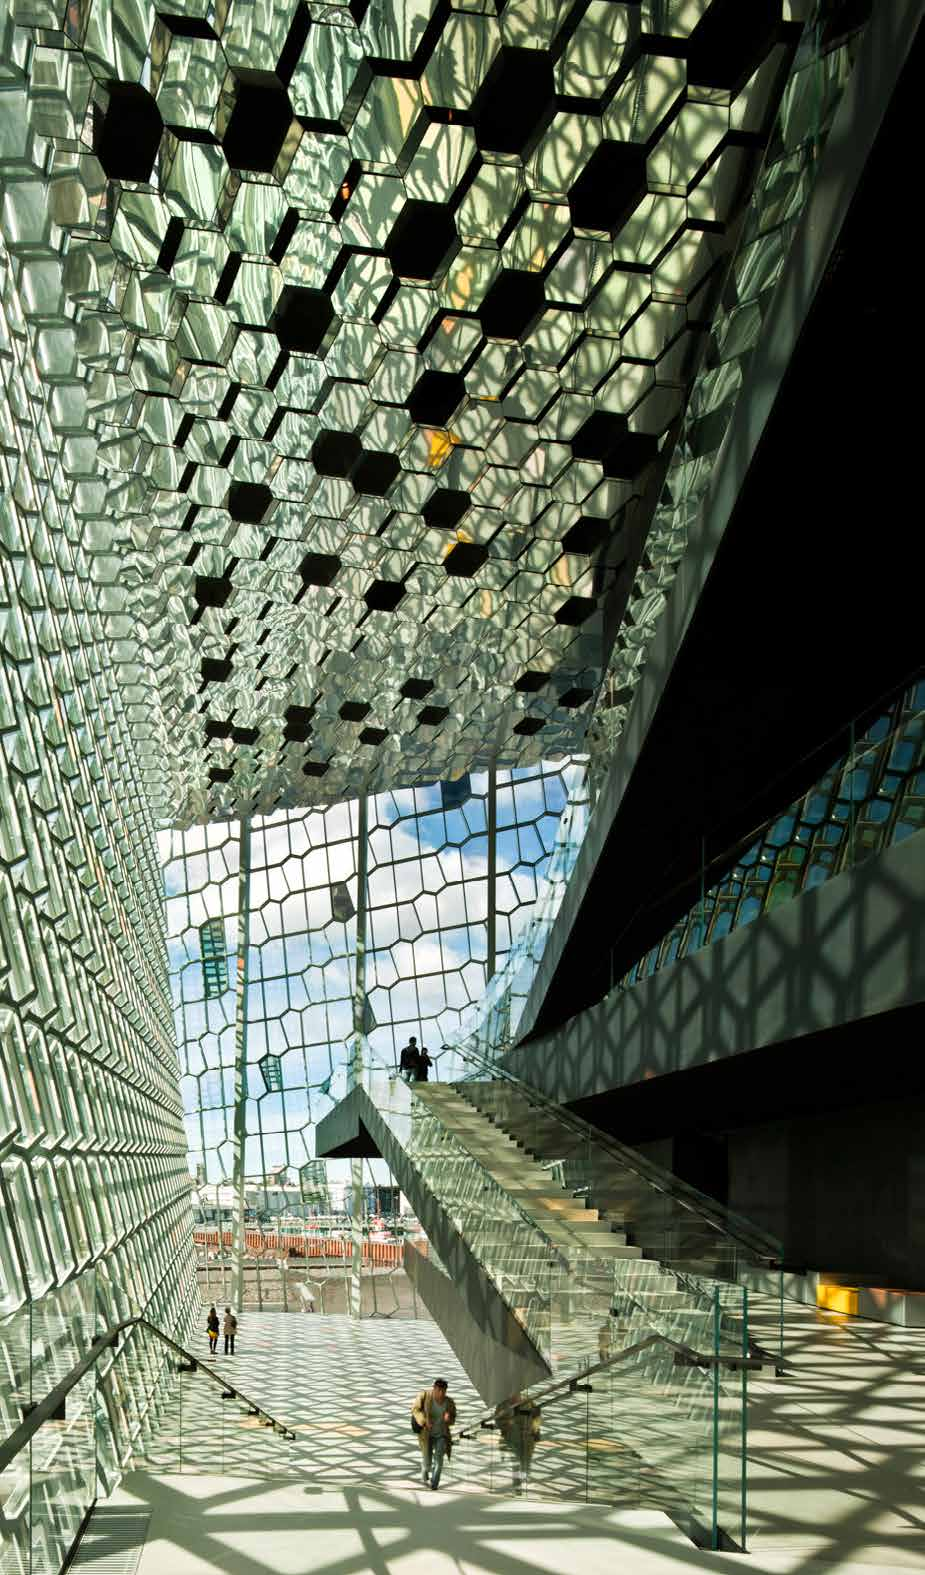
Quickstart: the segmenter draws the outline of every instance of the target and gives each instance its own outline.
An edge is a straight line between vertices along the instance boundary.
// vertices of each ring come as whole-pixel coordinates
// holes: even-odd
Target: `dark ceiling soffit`
[[[615,759],[601,791],[560,910],[549,938],[521,1020],[520,1041],[526,1041],[568,1014],[546,1008],[564,954],[705,585],[779,395],[788,368],[915,39],[921,12],[918,0],[898,0],[894,6],[875,8],[826,145],[813,191],[799,225],[723,445],[699,517],[699,530],[680,566],[671,598],[658,626]]]

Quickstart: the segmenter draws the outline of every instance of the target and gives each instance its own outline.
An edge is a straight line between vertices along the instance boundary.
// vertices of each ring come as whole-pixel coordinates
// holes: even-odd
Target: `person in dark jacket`
[[[434,1061],[430,1056],[428,1050],[422,1046],[418,1052],[418,1059],[415,1080],[418,1082],[427,1082],[430,1068],[434,1065]]]
[[[206,1327],[209,1344],[209,1350],[211,1354],[215,1354],[217,1347],[217,1342],[219,1331],[219,1320],[216,1308],[213,1303],[210,1307],[207,1317]]]
[[[420,1054],[415,1036],[410,1036],[408,1044],[401,1050],[399,1065],[400,1073],[404,1080],[409,1083],[418,1080],[418,1071]]]

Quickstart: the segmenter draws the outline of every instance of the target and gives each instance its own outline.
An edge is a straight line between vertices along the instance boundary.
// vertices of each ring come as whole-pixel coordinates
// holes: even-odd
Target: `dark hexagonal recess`
[[[282,290],[271,320],[271,325],[282,347],[288,350],[317,353],[334,319],[335,314],[330,299],[324,291],[300,286],[286,285]]]
[[[285,724],[284,735],[285,741],[303,743],[307,741],[312,730],[311,722],[312,712],[308,707],[292,705],[286,708],[284,715]]]
[[[362,729],[358,736],[358,743],[366,745],[381,745],[388,735],[386,729],[375,727],[367,727]]]
[[[596,610],[597,604],[593,599],[578,597],[571,597],[560,607],[555,615],[555,622],[561,625],[577,627],[584,623]]]
[[[105,109],[95,105],[93,120],[93,150],[107,176],[113,179],[146,182],[150,180],[163,128],[163,122],[157,103],[148,91],[137,83],[110,80],[107,84],[108,102]]]
[[[235,71],[234,103],[222,140],[224,152],[230,166],[235,169],[269,173],[273,169],[292,122],[292,110],[287,90],[272,72],[243,68]]]
[[[564,708],[575,709],[581,706],[592,698],[593,690],[583,687],[573,686],[559,696],[559,705]]]
[[[406,201],[387,238],[384,249],[396,277],[429,282],[441,275],[459,247],[457,231],[449,208],[441,203],[411,199]]]
[[[358,722],[364,720],[371,708],[369,702],[357,701],[353,702],[347,701],[342,704],[339,710],[339,716],[345,720]]]
[[[329,767],[329,763],[324,761],[310,761],[305,762],[302,768],[303,774],[310,777],[320,777],[325,775],[328,771]]]
[[[607,540],[611,529],[607,520],[589,516],[582,516],[566,533],[562,540],[563,549],[568,553],[590,556]]]
[[[387,580],[375,580],[369,587],[364,596],[367,606],[372,610],[392,612],[397,606],[406,594],[404,583]]]
[[[434,687],[433,681],[424,679],[410,678],[402,684],[400,692],[403,698],[416,699],[423,699]]]
[[[658,438],[652,434],[633,432],[628,432],[608,450],[604,460],[604,473],[609,477],[630,480],[636,479],[641,472],[658,454]]]
[[[723,89],[737,90],[753,72],[773,44],[781,22],[781,0],[750,0],[746,6],[738,0],[713,0],[691,33],[688,42],[688,80],[692,83]]]
[[[225,682],[231,677],[232,669],[232,662],[231,657],[222,659],[214,658],[202,658],[201,663],[201,675],[203,683],[220,682]]]
[[[513,727],[514,734],[525,736],[532,736],[539,732],[544,726],[544,720],[537,718],[526,717]]]
[[[478,313],[484,333],[489,337],[512,340],[519,340],[528,332],[546,305],[542,282],[538,274],[521,270],[503,269],[498,275],[486,294]]]
[[[362,457],[362,446],[355,434],[327,429],[320,432],[314,441],[311,452],[312,463],[319,474],[334,477],[347,477]]]
[[[436,726],[446,719],[449,713],[449,708],[445,706],[426,706],[418,713],[418,724],[425,726]]]
[[[233,773],[232,768],[211,767],[209,773],[209,781],[214,784],[227,782],[232,779]]]
[[[457,542],[444,559],[442,565],[449,576],[469,578],[473,576],[489,557],[488,549],[485,545],[476,543]]]
[[[526,669],[513,684],[516,692],[535,693],[542,689],[549,681],[549,674],[538,670]]]
[[[568,199],[573,222],[576,227],[605,232],[615,236],[647,192],[646,150],[641,146],[605,140],[600,143],[570,190]]]
[[[471,505],[471,496],[467,491],[444,488],[437,488],[424,503],[421,510],[422,516],[429,526],[440,528],[454,528],[464,516]]]
[[[238,743],[251,746],[257,742],[259,735],[259,730],[254,728],[232,728],[232,739]]]
[[[376,496],[382,496],[387,493],[399,475],[401,467],[397,456],[389,453],[363,450],[360,459],[351,472],[351,482],[358,493]]]
[[[471,111],[478,147],[483,150],[524,155],[529,152],[553,116],[555,105],[555,84],[551,57],[546,51],[507,46],[499,50],[472,104]]]
[[[410,393],[407,402],[407,407],[413,421],[419,424],[441,427],[445,426],[465,395],[465,385],[462,375],[431,370],[421,374]]]
[[[617,442],[625,436],[627,429],[626,416],[603,410],[595,410],[575,433],[570,441],[574,458],[602,461]]]
[[[230,486],[226,506],[233,519],[245,523],[258,523],[262,521],[273,500],[273,495],[269,486],[264,483],[233,481]]]
[[[309,553],[303,558],[299,572],[304,584],[326,587],[332,583],[341,566],[341,561],[336,555],[316,553]]]
[[[230,576],[226,574],[220,577],[202,576],[195,576],[194,592],[196,601],[201,608],[224,606],[232,592],[233,587]]]

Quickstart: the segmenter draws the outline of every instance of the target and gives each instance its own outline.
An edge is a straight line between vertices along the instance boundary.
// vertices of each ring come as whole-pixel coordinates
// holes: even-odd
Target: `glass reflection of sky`
[[[249,1084],[246,1171],[263,1176],[276,1164],[302,1165],[313,1152],[312,1126],[345,1091],[345,1070],[352,1033],[356,922],[333,917],[331,885],[343,881],[356,902],[357,807],[356,802],[254,819],[251,850],[251,926],[247,1001]],[[369,1037],[375,1050],[390,1061],[411,1032],[434,1049],[467,1027],[485,990],[487,933],[487,773],[473,773],[467,800],[445,808],[439,784],[369,798],[367,984]],[[231,1174],[234,1088],[234,1036],[238,887],[238,825],[228,823],[163,834],[162,842],[169,948],[191,1166],[202,1166],[210,1182]],[[567,763],[499,772],[497,795],[497,961],[500,966],[541,896],[562,808],[581,767]],[[229,986],[220,997],[205,1000],[198,930],[207,917],[224,917]],[[279,1057],[282,1088],[269,1093],[255,1064],[266,1054]]]

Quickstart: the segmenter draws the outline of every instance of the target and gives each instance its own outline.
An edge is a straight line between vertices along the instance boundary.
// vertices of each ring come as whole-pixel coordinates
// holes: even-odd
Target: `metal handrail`
[[[773,1265],[781,1260],[782,1243],[742,1217],[717,1208],[715,1203],[688,1183],[670,1174],[670,1187],[665,1184],[667,1173],[608,1134],[596,1128],[509,1070],[506,1066],[459,1045],[444,1047],[473,1066],[482,1076],[472,1081],[497,1081],[511,1085],[542,1111],[551,1115],[578,1136],[589,1139],[602,1148],[609,1151],[630,1171],[651,1187],[676,1201],[682,1207],[699,1216],[712,1227]]]
[[[144,1317],[139,1316],[122,1321],[112,1326],[96,1339],[88,1351],[59,1383],[40,1401],[35,1404],[23,1421],[0,1446],[0,1474],[4,1471],[20,1452],[31,1440],[45,1422],[55,1418],[70,1392],[107,1350],[115,1348],[122,1332],[136,1328],[146,1329],[191,1365],[190,1371],[201,1370],[210,1380],[221,1388],[224,1398],[238,1399],[283,1437],[291,1440],[295,1439],[295,1433],[273,1417],[268,1412]],[[126,1340],[116,1352],[115,1361],[127,1344]]]
[[[500,1418],[513,1415],[536,1405],[548,1405],[582,1392],[581,1385],[585,1380],[602,1371],[614,1367],[634,1355],[654,1345],[663,1345],[682,1355],[690,1366],[711,1367],[727,1366],[737,1371],[762,1369],[766,1364],[762,1357],[697,1352],[692,1347],[661,1334],[653,1334],[610,1357],[605,1358],[566,1379],[557,1380],[517,1401],[510,1401],[497,1407],[471,1427],[463,1430],[457,1436],[457,1440],[477,1436],[478,1432],[495,1427]]]

